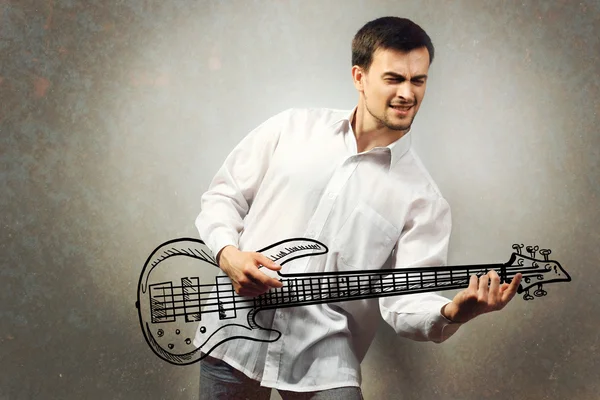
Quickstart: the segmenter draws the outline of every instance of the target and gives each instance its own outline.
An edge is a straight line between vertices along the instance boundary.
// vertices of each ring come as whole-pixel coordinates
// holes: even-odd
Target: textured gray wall
[[[514,242],[548,247],[572,276],[572,283],[547,286],[548,296],[528,303],[517,297],[503,313],[478,317],[443,345],[402,341],[383,325],[364,363],[364,392],[367,399],[597,399],[600,392],[598,281],[600,206],[599,66],[600,8],[598,1],[213,1],[0,0],[0,266],[0,399],[196,399],[199,366],[174,367],[156,358],[142,338],[134,306],[137,280],[146,257],[159,243],[180,236],[197,236],[193,223],[199,209],[199,198],[229,151],[247,132],[274,113],[293,106],[352,108],[358,99],[350,75],[350,42],[357,29],[368,20],[388,14],[412,17],[429,32],[438,48],[425,101],[414,127],[416,147],[453,208],[454,226],[450,257],[451,264],[505,262]]]

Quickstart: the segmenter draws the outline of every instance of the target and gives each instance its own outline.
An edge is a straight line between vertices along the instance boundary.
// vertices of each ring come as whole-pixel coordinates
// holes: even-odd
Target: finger
[[[255,283],[259,283],[266,286],[267,291],[269,287],[273,287],[278,288],[283,286],[283,283],[278,280],[268,276],[262,272],[257,269],[250,271],[249,276]]]
[[[487,274],[482,276],[479,279],[479,288],[478,293],[482,298],[483,300],[487,301],[487,298],[489,290],[488,286],[489,282],[489,277]]]
[[[255,260],[257,261],[263,266],[269,269],[276,271],[280,270],[282,267],[271,260],[265,256],[259,253],[256,253]]]
[[[471,275],[469,283],[468,290],[473,291],[471,292],[476,293],[478,289],[478,279],[477,275]]]
[[[259,292],[264,292],[268,290],[269,286],[262,282],[258,274],[262,274],[257,269],[250,271],[246,276],[247,280],[247,284],[245,286],[247,289]]]
[[[242,282],[237,282],[233,285],[236,293],[242,296],[248,296],[253,297],[260,294],[261,290],[249,279],[242,279]]]
[[[499,295],[500,279],[499,275],[494,271],[496,270],[491,270],[488,274],[490,281],[489,292],[489,296],[494,300],[498,299]]]
[[[503,298],[502,299],[504,303],[508,303],[515,295],[520,284],[522,278],[522,274],[518,273],[513,279],[508,288],[503,294]]]

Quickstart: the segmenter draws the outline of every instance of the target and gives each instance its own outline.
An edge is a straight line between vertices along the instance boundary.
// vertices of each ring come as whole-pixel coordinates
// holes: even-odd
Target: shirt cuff
[[[439,337],[433,342],[441,343],[448,339],[458,331],[458,329],[464,324],[462,323],[454,322],[445,317],[441,312],[442,309],[445,305],[450,303],[451,301],[441,305],[437,313],[434,317],[432,323],[432,332],[440,332]]]
[[[237,249],[239,245],[238,236],[235,234],[223,229],[212,232],[210,236],[205,242],[206,244],[212,252],[216,261],[217,256],[222,249],[229,245],[235,246]]]

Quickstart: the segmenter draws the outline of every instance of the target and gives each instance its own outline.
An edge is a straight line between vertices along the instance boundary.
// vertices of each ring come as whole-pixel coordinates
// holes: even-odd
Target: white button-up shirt
[[[224,246],[233,245],[244,251],[256,251],[287,238],[309,238],[324,243],[330,250],[325,255],[300,258],[283,265],[281,273],[327,272],[445,265],[451,228],[450,207],[411,146],[410,132],[388,146],[357,153],[357,143],[351,124],[356,108],[350,111],[327,109],[290,109],[273,116],[247,135],[228,156],[201,200],[201,211],[195,223],[201,237],[215,256]],[[415,294],[266,310],[259,313],[261,325],[282,332],[281,338],[273,343],[238,340],[225,341],[209,355],[223,360],[265,386],[284,390],[301,391],[323,390],[343,386],[359,386],[361,382],[360,365],[375,335],[380,315],[401,336],[419,341],[443,342],[460,327],[441,316],[441,308],[451,300],[436,293]],[[218,316],[208,314],[203,323],[219,324]],[[277,272],[262,268],[264,273],[277,278]],[[198,347],[201,342],[199,333],[194,342]]]

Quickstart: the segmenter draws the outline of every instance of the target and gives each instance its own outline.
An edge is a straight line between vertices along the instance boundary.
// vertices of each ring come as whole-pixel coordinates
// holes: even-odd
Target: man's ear
[[[357,66],[353,66],[351,71],[354,85],[357,90],[359,91],[363,91],[364,89],[364,83],[365,75],[364,71],[361,67]]]

